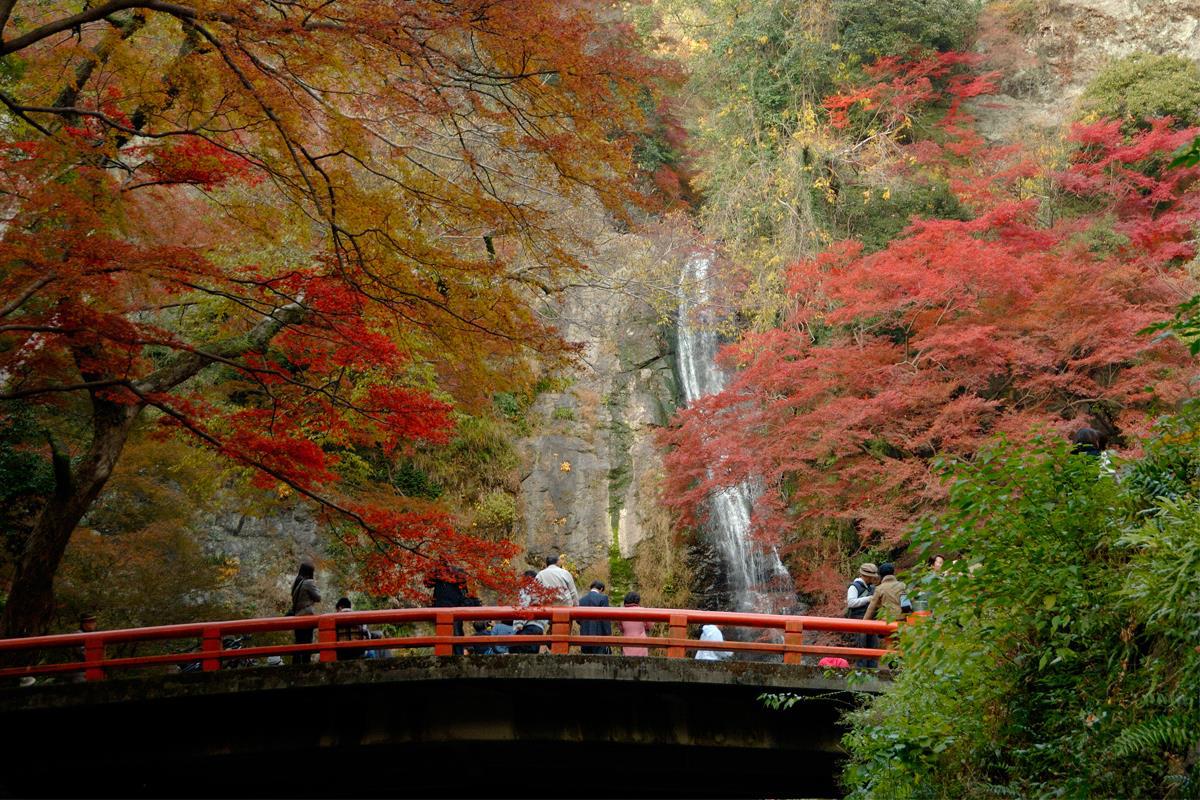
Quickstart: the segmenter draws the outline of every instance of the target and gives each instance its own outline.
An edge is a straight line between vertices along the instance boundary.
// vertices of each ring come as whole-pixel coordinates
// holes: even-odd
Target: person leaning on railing
[[[315,605],[322,600],[315,581],[315,565],[311,560],[306,558],[301,563],[292,585],[291,594],[292,604],[287,616],[312,616],[316,614]],[[296,644],[312,644],[315,629],[311,627],[294,629],[294,640]],[[293,664],[309,663],[311,658],[310,652],[292,654]]]
[[[364,624],[339,624],[336,628],[336,641],[367,641],[372,637]],[[359,659],[364,656],[365,649],[340,649],[336,651],[338,660],[350,660]],[[352,611],[352,604],[348,597],[341,597],[336,604],[336,613]]]
[[[639,620],[622,620],[618,622],[621,635],[628,638],[648,638],[651,623]],[[649,656],[649,648],[642,646],[625,646],[622,648],[624,656]],[[624,608],[640,608],[640,595],[636,592],[628,592],[625,596],[623,603]]]

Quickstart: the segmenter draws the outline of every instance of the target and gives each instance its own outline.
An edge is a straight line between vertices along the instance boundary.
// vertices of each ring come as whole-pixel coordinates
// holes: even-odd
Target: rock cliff
[[[985,136],[996,141],[1013,141],[1037,129],[1056,129],[1073,116],[1086,85],[1112,60],[1139,52],[1180,55],[1200,62],[1200,0],[1005,0],[988,4],[982,16],[976,48],[985,58],[985,65],[1002,72],[1001,93],[971,104]]]

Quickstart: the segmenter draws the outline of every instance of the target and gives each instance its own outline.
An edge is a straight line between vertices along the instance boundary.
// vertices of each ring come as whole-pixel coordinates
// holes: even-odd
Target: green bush
[[[948,512],[920,527],[914,538],[916,546],[959,554],[940,576],[918,574],[915,589],[929,592],[932,616],[904,629],[899,641],[904,663],[892,689],[851,715],[852,729],[845,741],[852,755],[845,776],[853,797],[932,798],[1037,797],[1055,798],[1196,796],[1200,768],[1189,755],[1200,740],[1200,622],[1193,600],[1200,592],[1200,506],[1193,495],[1149,504],[1140,483],[1106,474],[1097,458],[1071,454],[1067,445],[1036,440],[1029,445],[1001,443],[951,472]]]
[[[968,45],[976,27],[980,4],[977,0],[891,0],[887,3],[876,0],[835,0],[834,7],[839,17],[842,47],[851,55],[870,61],[880,57],[896,55],[904,56],[916,51],[949,51],[963,49]]]
[[[1094,78],[1084,92],[1082,108],[1085,114],[1123,120],[1131,127],[1144,126],[1146,121],[1157,117],[1172,116],[1180,126],[1190,126],[1200,121],[1200,67],[1183,56],[1137,53],[1112,62]]]
[[[22,550],[37,513],[53,491],[55,483],[49,459],[45,453],[48,449],[45,435],[32,413],[20,408],[0,419],[0,564],[15,556]]]
[[[403,496],[436,499],[442,494],[442,489],[431,478],[428,474],[410,461],[406,460],[398,464],[392,476],[392,484]]]
[[[485,494],[474,507],[476,525],[487,530],[502,533],[509,533],[517,518],[517,505],[514,497],[506,492],[496,491]]]
[[[965,220],[971,216],[946,185],[940,182],[899,188],[894,191],[862,186],[851,186],[838,193],[833,214],[833,226],[838,236],[851,237],[862,242],[867,253],[883,249],[911,223],[912,217]]]

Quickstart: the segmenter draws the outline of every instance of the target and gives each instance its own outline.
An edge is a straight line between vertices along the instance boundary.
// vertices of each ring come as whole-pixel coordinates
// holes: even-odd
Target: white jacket
[[[724,642],[723,636],[718,626],[710,624],[702,626],[700,639],[703,641],[714,642]],[[695,658],[699,660],[725,660],[732,657],[732,651],[722,651],[702,650],[696,652]]]

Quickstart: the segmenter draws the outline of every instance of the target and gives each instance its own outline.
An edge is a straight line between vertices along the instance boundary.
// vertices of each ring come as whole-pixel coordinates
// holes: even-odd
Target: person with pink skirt
[[[620,624],[622,637],[648,638],[650,623],[643,621],[621,620]],[[623,646],[623,656],[649,656],[649,651],[648,647],[629,646]],[[636,592],[630,592],[625,595],[623,607],[640,607],[640,595]]]

